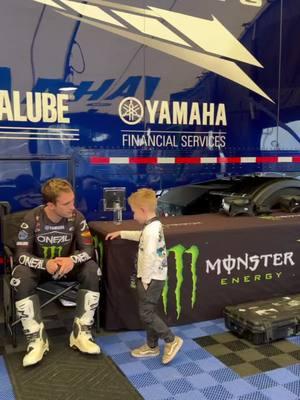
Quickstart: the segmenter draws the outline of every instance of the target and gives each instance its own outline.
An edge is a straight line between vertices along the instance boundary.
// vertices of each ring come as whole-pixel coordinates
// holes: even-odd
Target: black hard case
[[[268,343],[280,339],[300,334],[300,294],[274,298],[268,300],[245,303],[233,306],[228,306],[224,308],[225,326],[231,331],[255,344],[259,344]]]

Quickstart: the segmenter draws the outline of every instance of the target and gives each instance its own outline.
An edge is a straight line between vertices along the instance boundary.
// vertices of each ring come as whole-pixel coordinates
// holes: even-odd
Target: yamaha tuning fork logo
[[[119,115],[122,121],[127,124],[130,125],[134,125],[139,123],[142,121],[144,114],[144,109],[142,103],[137,98],[131,97],[127,97],[120,102],[119,107]]]

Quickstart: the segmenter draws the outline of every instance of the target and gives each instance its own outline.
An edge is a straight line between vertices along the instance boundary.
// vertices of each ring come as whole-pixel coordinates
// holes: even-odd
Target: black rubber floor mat
[[[17,400],[97,400],[107,399],[114,400],[127,400],[143,399],[136,391],[113,363],[111,359],[102,354],[97,356],[83,354],[68,347],[68,338],[65,338],[63,342],[60,338],[59,343],[56,339],[50,343],[50,352],[44,356],[42,362],[34,366],[24,368],[22,365],[22,359],[24,352],[5,354],[5,358],[8,368],[9,373]]]
[[[270,344],[255,345],[243,339],[241,339],[229,332],[214,335],[202,337],[194,339],[199,345],[218,359],[224,364],[229,367],[243,377],[280,368],[299,363],[300,357],[300,347],[297,345],[287,340],[282,340],[274,342]]]

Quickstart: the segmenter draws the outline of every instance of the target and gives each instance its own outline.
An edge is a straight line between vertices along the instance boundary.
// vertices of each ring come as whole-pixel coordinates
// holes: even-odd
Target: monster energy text
[[[282,270],[281,272],[269,273],[251,275],[235,276],[231,276],[227,278],[221,278],[219,283],[223,286],[233,285],[240,284],[245,284],[253,282],[266,281],[277,279],[280,279],[282,276]]]
[[[295,266],[293,259],[294,252],[283,252],[285,253],[280,253],[257,255],[251,255],[247,253],[240,257],[234,257],[229,254],[228,256],[222,259],[218,258],[214,261],[206,260],[206,273],[216,272],[219,276],[222,272],[226,272],[229,276],[234,271],[244,270],[255,271],[260,267],[266,268],[270,266]]]

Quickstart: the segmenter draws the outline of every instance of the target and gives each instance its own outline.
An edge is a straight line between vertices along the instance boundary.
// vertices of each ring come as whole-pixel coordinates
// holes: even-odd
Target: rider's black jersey
[[[18,264],[25,265],[32,268],[45,269],[47,261],[56,257],[71,257],[75,265],[88,261],[92,258],[93,252],[92,238],[86,221],[84,217],[78,210],[74,210],[72,217],[68,218],[62,218],[59,222],[55,223],[50,220],[44,210],[45,206],[39,206],[28,212],[21,223],[16,244],[16,260]]]

